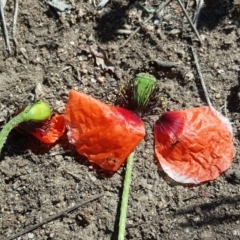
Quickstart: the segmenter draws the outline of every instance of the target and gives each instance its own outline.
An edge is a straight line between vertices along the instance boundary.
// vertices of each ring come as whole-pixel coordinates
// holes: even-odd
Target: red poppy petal
[[[145,135],[145,130],[144,125],[140,118],[132,112],[125,109],[108,105],[87,95],[71,90],[69,94],[69,99],[64,115],[68,132],[68,137],[70,142],[75,145],[79,153],[87,157],[92,162],[99,165],[102,168],[107,170],[116,171],[126,159],[142,139]]]
[[[209,107],[200,107],[179,111],[167,112],[154,124],[155,146],[155,153],[164,171],[172,178],[176,181],[183,183],[198,183],[215,179],[223,172],[228,169],[233,160],[234,154],[233,138],[231,126],[229,120],[223,116],[214,109]]]
[[[55,114],[51,119],[45,122],[44,123],[40,128],[39,128],[32,129],[34,130],[29,132],[36,137],[36,138],[45,143],[53,143],[55,142],[62,136],[66,129],[64,117],[58,114]]]

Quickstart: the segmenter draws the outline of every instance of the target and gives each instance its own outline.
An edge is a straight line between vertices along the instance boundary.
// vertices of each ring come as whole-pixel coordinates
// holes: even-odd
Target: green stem
[[[8,135],[12,129],[18,125],[20,123],[24,121],[25,116],[26,115],[20,114],[16,116],[9,121],[4,127],[0,133],[0,153],[1,155],[1,151],[4,144]]]
[[[124,240],[126,224],[127,213],[128,201],[129,197],[130,187],[131,182],[133,165],[134,151],[129,155],[129,156],[127,160],[125,176],[124,181],[123,189],[121,206],[120,211],[119,229],[118,234],[118,240]]]

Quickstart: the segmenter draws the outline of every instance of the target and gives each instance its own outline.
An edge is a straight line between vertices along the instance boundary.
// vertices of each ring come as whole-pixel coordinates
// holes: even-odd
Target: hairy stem
[[[133,162],[134,154],[134,150],[129,156],[127,160],[125,176],[124,181],[123,189],[121,206],[120,211],[119,229],[118,236],[118,240],[124,240],[126,224],[127,210],[129,196],[131,180],[132,176]]]
[[[0,133],[0,153],[1,155],[1,151],[4,144],[8,135],[12,129],[18,125],[20,123],[24,121],[24,119],[25,115],[21,114],[18,115],[10,120],[4,127]]]

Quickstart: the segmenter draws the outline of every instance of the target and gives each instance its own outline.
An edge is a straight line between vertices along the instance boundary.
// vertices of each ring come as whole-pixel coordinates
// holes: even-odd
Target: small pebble
[[[240,36],[240,28],[238,28],[237,31],[237,35]]]
[[[219,63],[217,62],[216,61],[213,65],[213,68],[216,69],[219,67]]]
[[[167,14],[162,18],[165,20],[170,20],[172,18],[172,14],[169,13]]]
[[[84,68],[80,70],[82,74],[87,74],[88,72],[88,70]]]
[[[192,72],[188,72],[185,76],[187,81],[190,81],[194,79],[194,74]]]
[[[100,76],[95,79],[100,83],[103,83],[105,79],[106,78]]]
[[[213,236],[211,231],[204,230],[204,232],[203,230],[200,234],[200,239],[212,239]]]
[[[28,233],[27,235],[29,239],[33,239],[34,238],[34,234],[32,233]]]
[[[53,239],[55,236],[55,234],[54,233],[50,233],[49,237]]]
[[[225,39],[224,42],[226,44],[230,44],[228,45],[232,44],[235,38],[235,33],[230,33],[232,34],[228,34]]]
[[[216,71],[220,74],[221,74],[226,72],[222,69],[218,69],[220,70]]]
[[[21,215],[17,218],[20,223],[24,223],[26,219]]]
[[[21,53],[26,53],[27,52],[25,48],[21,47],[20,49]]]
[[[240,231],[238,230],[233,230],[232,232],[233,236],[240,236]]]
[[[221,98],[221,94],[219,93],[218,92],[215,96],[216,99],[220,99]]]
[[[21,161],[17,163],[18,167],[20,167],[20,168],[25,166],[29,163],[26,161]]]
[[[196,213],[200,214],[201,212],[201,208],[200,207],[196,207],[195,210]]]
[[[91,82],[96,83],[96,79],[92,78],[91,79],[90,78]]]
[[[169,34],[170,35],[175,35],[180,33],[181,31],[178,29],[174,29],[170,31]]]
[[[60,155],[56,155],[55,158],[57,161],[63,161],[63,156],[59,154]]]

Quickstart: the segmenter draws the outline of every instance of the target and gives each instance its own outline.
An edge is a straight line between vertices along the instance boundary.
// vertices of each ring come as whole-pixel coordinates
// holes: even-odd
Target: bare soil
[[[140,72],[148,72],[154,75],[161,84],[163,96],[167,97],[167,106],[165,110],[182,109],[206,104],[190,47],[193,46],[198,56],[203,75],[214,107],[228,117],[232,123],[235,138],[236,156],[229,170],[215,181],[195,186],[185,186],[175,183],[164,174],[154,157],[152,125],[159,115],[145,116],[144,120],[148,134],[137,148],[135,159],[128,212],[126,239],[169,239],[173,240],[198,239],[211,240],[240,239],[240,153],[239,149],[240,109],[239,75],[240,67],[240,3],[226,0],[208,1],[201,13],[198,25],[198,30],[203,43],[201,46],[176,0],[172,2],[159,14],[143,26],[143,21],[150,15],[146,10],[157,9],[159,1],[126,1],[112,0],[102,9],[97,9],[92,2],[85,0],[77,1],[71,0],[72,9],[59,13],[44,1],[20,0],[16,37],[19,45],[16,50],[12,39],[14,0],[9,0],[4,10],[13,54],[8,55],[2,32],[0,44],[0,128],[24,105],[39,99],[49,102],[54,111],[63,113],[69,90],[74,89],[91,95],[107,103],[114,104],[120,85]],[[4,239],[44,219],[97,193],[104,193],[103,197],[80,208],[29,233],[17,238],[18,240],[35,239],[77,239],[100,240],[117,239],[117,228],[124,171],[124,165],[112,177],[98,171],[69,144],[66,135],[54,145],[48,145],[41,143],[33,137],[15,129],[11,133],[1,154],[0,171],[0,238]],[[123,77],[119,80],[114,73],[102,69],[96,65],[94,57],[80,49],[80,45],[91,45],[96,44],[105,50],[110,60],[122,70]],[[124,47],[120,47],[129,35],[116,33],[117,29],[134,30],[140,26],[140,30]],[[168,68],[155,65],[154,60],[170,61],[178,64],[174,67]],[[187,13],[192,17],[196,8],[195,1],[190,0]]]

